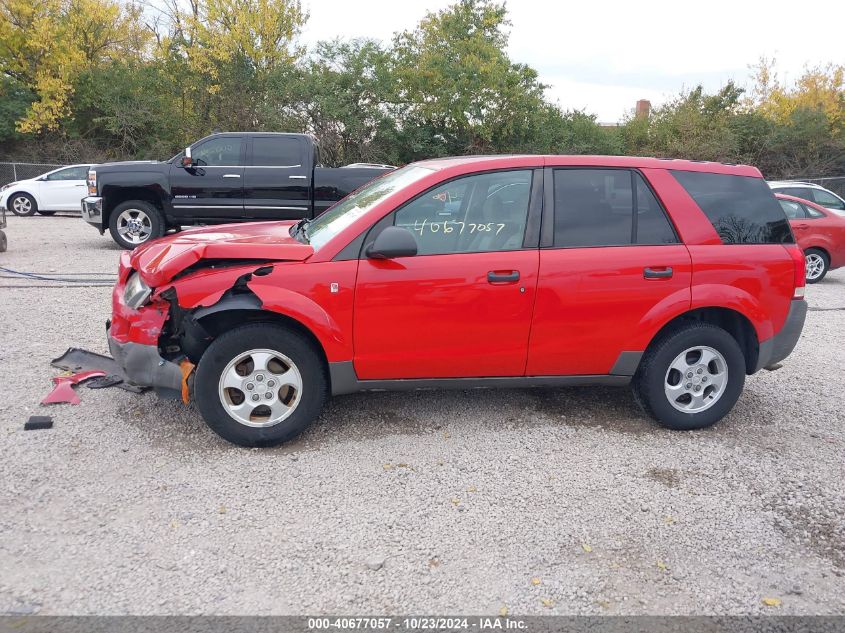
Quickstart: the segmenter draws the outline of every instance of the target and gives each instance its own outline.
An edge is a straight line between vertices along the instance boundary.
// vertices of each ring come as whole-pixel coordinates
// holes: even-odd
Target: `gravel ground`
[[[108,287],[67,288],[0,277],[0,364],[4,395],[0,401],[3,458],[0,462],[0,613],[83,614],[305,614],[498,613],[503,606],[513,614],[845,614],[845,502],[842,356],[845,351],[845,269],[807,290],[811,309],[801,342],[782,370],[751,376],[734,412],[713,429],[686,433],[663,431],[640,413],[627,389],[576,389],[395,393],[344,396],[331,401],[316,425],[297,441],[278,449],[248,450],[229,445],[205,428],[196,409],[118,390],[80,390],[81,406],[38,407],[56,372],[48,362],[71,345],[106,353],[103,323],[110,311]],[[45,273],[115,273],[119,250],[76,217],[9,218],[9,251],[0,255],[3,267]],[[29,414],[52,414],[54,429],[23,432]]]

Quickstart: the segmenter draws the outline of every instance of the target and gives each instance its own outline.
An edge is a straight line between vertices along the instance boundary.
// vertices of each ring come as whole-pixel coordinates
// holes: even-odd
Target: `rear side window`
[[[695,201],[708,218],[724,244],[750,244],[793,243],[794,239],[785,213],[765,181],[760,178],[698,172],[671,170],[672,174]]]
[[[640,174],[626,169],[559,169],[554,172],[555,219],[554,228],[554,245],[558,247],[571,247],[615,246],[677,243],[677,238],[659,203]]]
[[[815,202],[820,205],[830,209],[845,210],[845,203],[834,195],[826,191],[817,189],[813,189],[812,194]]]
[[[295,167],[301,164],[301,152],[299,139],[291,137],[277,136],[253,138],[252,161],[253,166]]]

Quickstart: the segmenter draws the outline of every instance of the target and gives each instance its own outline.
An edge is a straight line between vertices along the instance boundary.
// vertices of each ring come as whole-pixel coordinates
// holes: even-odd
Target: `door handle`
[[[805,224],[800,224],[796,225],[796,228],[802,229],[806,229],[809,228],[809,225]]]
[[[83,183],[84,184],[77,184],[73,186],[80,187],[84,187],[87,185]]]
[[[293,175],[289,176],[289,179],[307,179],[307,176],[303,175]]]
[[[511,283],[519,281],[520,277],[519,271],[511,271],[507,272],[497,271],[489,271],[487,274],[487,279],[489,283]]]
[[[673,270],[671,267],[667,267],[659,269],[653,269],[649,267],[645,267],[643,271],[643,277],[647,279],[652,279],[671,278],[673,275]]]
[[[239,174],[225,174],[224,173],[223,178],[239,178],[242,176]]]

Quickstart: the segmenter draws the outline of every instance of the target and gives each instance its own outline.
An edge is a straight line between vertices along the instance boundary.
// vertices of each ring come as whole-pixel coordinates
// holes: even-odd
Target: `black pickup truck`
[[[311,218],[321,213],[337,201],[367,182],[392,168],[384,165],[319,168],[319,147],[310,135],[282,133],[233,132],[213,134],[198,141],[168,161],[135,161],[111,163],[93,166],[88,173],[88,196],[82,200],[82,217],[104,234],[107,228],[116,242],[124,248],[131,249],[162,235],[168,230],[191,224],[216,224],[245,221]]]

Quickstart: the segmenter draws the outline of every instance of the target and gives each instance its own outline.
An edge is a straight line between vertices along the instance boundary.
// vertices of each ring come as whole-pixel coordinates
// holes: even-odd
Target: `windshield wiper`
[[[303,218],[293,226],[290,230],[290,235],[299,241],[306,244],[310,242],[307,235],[307,226],[311,220],[307,218]],[[303,239],[299,239],[301,235]]]

